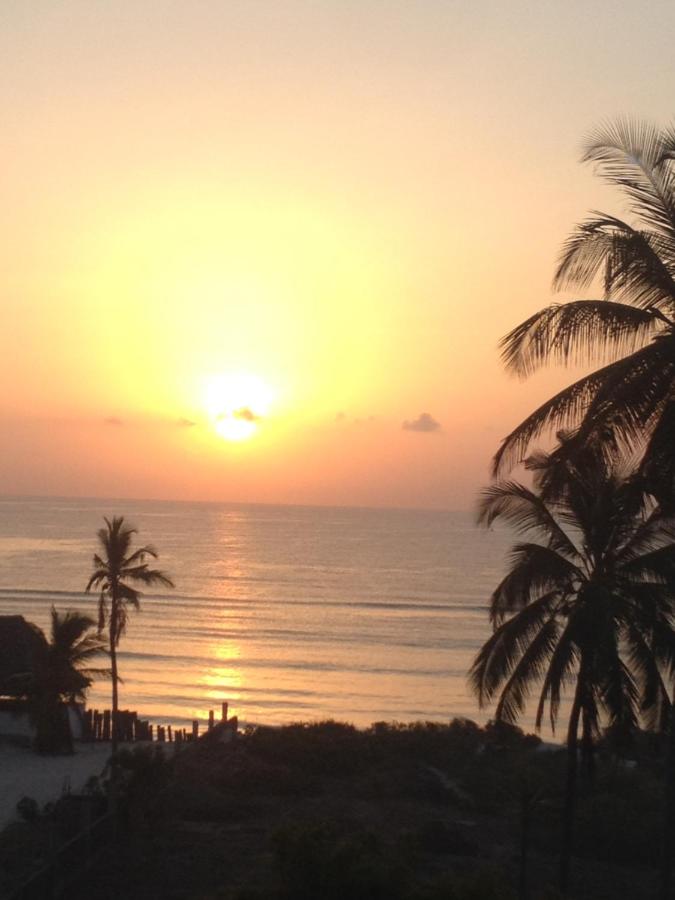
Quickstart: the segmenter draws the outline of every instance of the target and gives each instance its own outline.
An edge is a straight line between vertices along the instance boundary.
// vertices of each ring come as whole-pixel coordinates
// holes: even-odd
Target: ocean
[[[486,612],[489,595],[502,576],[512,535],[477,528],[470,513],[414,510],[307,507],[96,499],[0,498],[0,614],[19,614],[46,628],[51,606],[79,609],[96,616],[97,595],[84,593],[104,516],[122,515],[139,530],[138,542],[151,544],[160,552],[159,566],[171,575],[176,589],[145,593],[140,613],[132,613],[120,650],[120,705],[158,724],[188,725],[194,717],[203,720],[225,700],[244,722],[273,724],[333,718],[363,726],[379,720],[447,720],[457,715],[486,721],[467,688],[466,674],[474,654],[491,632]],[[109,682],[97,682],[88,694],[90,707],[109,708]]]

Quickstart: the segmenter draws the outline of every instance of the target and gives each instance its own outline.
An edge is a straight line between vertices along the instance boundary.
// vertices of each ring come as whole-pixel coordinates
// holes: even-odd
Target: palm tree
[[[94,658],[106,652],[105,644],[95,635],[90,633],[95,624],[94,619],[72,610],[60,613],[52,606],[50,640],[37,628],[41,640],[34,655],[32,670],[18,679],[19,692],[29,700],[31,714],[36,726],[36,748],[39,752],[72,751],[72,737],[64,704],[84,700],[86,691],[95,677],[110,675],[108,669],[92,668],[91,663]]]
[[[112,679],[112,756],[116,755],[118,742],[118,677],[117,649],[128,622],[129,606],[139,611],[141,593],[133,584],[173,586],[171,579],[162,571],[150,568],[146,561],[148,557],[156,560],[158,553],[150,546],[144,546],[132,551],[132,539],[137,530],[126,525],[123,517],[113,517],[112,521],[104,517],[105,527],[96,532],[102,550],[93,557],[94,570],[85,589],[89,591],[94,587],[99,588],[98,625],[100,635],[107,626]]]
[[[567,732],[568,757],[560,873],[563,894],[568,891],[579,746],[586,765],[592,766],[593,743],[602,724],[633,727],[641,720],[649,727],[663,727],[670,708],[667,684],[675,672],[675,617],[671,589],[675,572],[675,521],[645,495],[638,480],[616,471],[600,452],[588,451],[577,467],[570,462],[564,443],[554,454],[540,454],[529,463],[536,470],[533,490],[515,481],[498,482],[484,491],[479,519],[488,526],[496,519],[503,519],[529,538],[513,547],[509,571],[492,595],[489,615],[495,631],[476,656],[470,672],[470,683],[483,707],[497,699],[495,719],[512,723],[523,713],[532,690],[537,686],[536,727],[540,730],[547,707],[551,726],[555,730],[565,687],[573,687]]]
[[[597,212],[577,227],[564,245],[553,282],[555,290],[588,288],[600,275],[604,281],[603,299],[578,299],[546,307],[515,328],[502,340],[503,358],[508,369],[524,378],[546,362],[571,363],[605,363],[540,406],[504,439],[494,460],[495,474],[526,456],[530,442],[547,429],[579,427],[579,443],[597,438],[598,434],[610,428],[619,443],[632,450],[649,442],[645,459],[646,470],[659,473],[662,487],[666,462],[667,492],[672,494],[675,483],[675,210],[675,126],[663,131],[648,124],[621,120],[598,129],[585,145],[582,161],[594,163],[598,174],[606,181],[621,188],[627,198],[632,224],[614,216]]]

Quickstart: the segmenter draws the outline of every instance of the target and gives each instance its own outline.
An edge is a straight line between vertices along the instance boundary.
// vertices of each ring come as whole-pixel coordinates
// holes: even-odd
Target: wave
[[[142,602],[156,608],[165,606],[170,609],[181,603],[188,603],[197,609],[208,610],[228,610],[249,609],[252,605],[263,606],[322,607],[340,609],[386,609],[410,611],[448,611],[469,612],[482,611],[488,608],[486,602],[480,605],[468,603],[445,602],[441,603],[417,602],[411,600],[404,602],[365,600],[285,599],[257,598],[253,597],[232,599],[225,596],[211,597],[177,594],[148,594],[142,595]],[[1,587],[0,592],[0,599],[5,600],[14,598],[44,600],[57,600],[68,599],[81,602],[97,602],[97,595],[92,593],[41,589],[39,590]]]
[[[120,651],[119,656],[122,670],[122,662],[150,661],[175,667],[210,669],[261,669],[296,670],[309,673],[314,672],[366,673],[378,675],[400,675],[416,677],[431,677],[451,674],[449,667],[411,669],[410,667],[394,667],[363,663],[350,662],[335,663],[326,661],[295,659],[281,661],[277,658],[249,658],[243,659],[235,657],[222,660],[215,660],[211,657],[159,654],[137,651]]]

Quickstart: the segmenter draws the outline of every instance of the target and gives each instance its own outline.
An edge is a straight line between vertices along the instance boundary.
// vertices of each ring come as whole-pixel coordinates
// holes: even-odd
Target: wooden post
[[[109,741],[111,737],[111,714],[110,710],[105,709],[103,713],[103,720],[102,739],[105,741]]]
[[[226,720],[227,722],[228,714],[228,702],[223,702],[221,708],[221,721],[225,722]]]
[[[214,726],[215,719],[214,718],[214,712],[213,710],[209,710],[208,725],[208,729],[211,730]]]
[[[172,742],[173,738],[172,735],[172,727],[170,724],[167,728],[167,732],[168,742]]]
[[[192,737],[193,741],[198,739],[199,729],[199,724],[198,720],[193,720],[192,725]]]

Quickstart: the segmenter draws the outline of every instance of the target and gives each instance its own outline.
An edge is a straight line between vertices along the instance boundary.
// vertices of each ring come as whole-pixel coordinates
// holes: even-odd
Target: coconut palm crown
[[[597,734],[600,723],[635,725],[641,720],[649,726],[662,726],[669,709],[669,685],[675,673],[675,611],[672,586],[675,578],[675,518],[664,512],[643,490],[639,479],[613,470],[601,453],[589,451],[572,465],[563,446],[552,453],[532,457],[527,465],[537,471],[533,489],[515,481],[501,481],[484,490],[478,519],[487,526],[501,518],[529,539],[513,546],[509,570],[490,598],[490,618],[495,630],[476,657],[469,679],[482,707],[498,698],[495,718],[514,723],[522,713],[534,684],[541,688],[536,708],[536,726],[540,729],[546,712],[555,728],[565,686],[577,685],[572,713],[579,716],[586,742]]]
[[[644,460],[660,458],[659,470],[663,477],[663,458],[668,459],[670,487],[675,473],[675,283],[675,128],[661,130],[648,124],[623,120],[603,126],[586,142],[582,159],[595,165],[596,172],[606,181],[620,188],[628,200],[629,221],[596,211],[574,231],[564,246],[554,278],[554,290],[587,289],[601,277],[605,294],[599,299],[576,299],[544,308],[514,329],[502,340],[503,358],[508,369],[524,378],[547,362],[570,364],[605,363],[540,406],[504,439],[493,463],[496,475],[523,459],[536,436],[552,428],[579,428],[580,441],[592,440],[610,428],[620,443],[631,450],[649,444]]]
[[[74,610],[59,612],[52,606],[50,620],[50,635],[49,640],[40,629],[35,629],[41,638],[33,656],[32,670],[14,678],[17,692],[28,699],[31,717],[36,725],[36,748],[41,752],[72,751],[72,738],[64,702],[84,701],[88,688],[96,677],[109,677],[109,669],[91,666],[94,659],[106,653],[106,646],[92,630],[95,624],[93,619]]]
[[[94,659],[106,653],[105,645],[96,634],[92,633],[95,623],[92,618],[72,609],[60,613],[52,606],[51,613],[50,641],[45,650],[45,674],[63,699],[70,701],[81,701],[85,699],[86,691],[97,677],[110,677],[109,669],[91,665]]]

